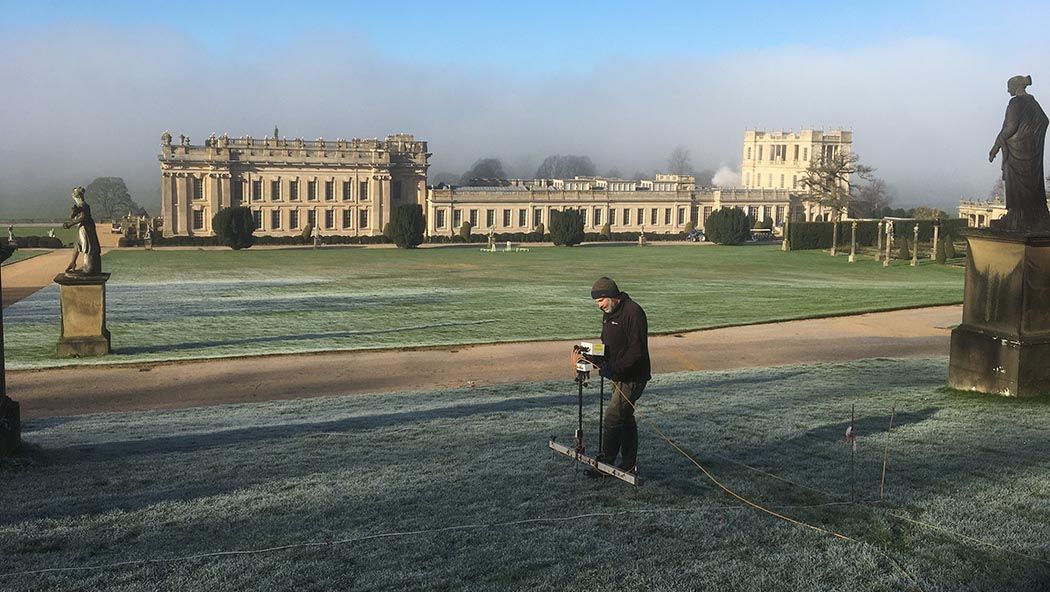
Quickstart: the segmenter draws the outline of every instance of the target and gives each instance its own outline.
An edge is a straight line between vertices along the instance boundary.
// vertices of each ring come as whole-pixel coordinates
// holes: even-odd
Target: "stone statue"
[[[62,224],[67,229],[79,224],[72,260],[66,270],[66,274],[75,273],[86,275],[97,275],[102,272],[100,246],[97,235],[95,223],[90,212],[90,206],[86,203],[84,196],[85,188],[77,186],[73,189],[72,194],[74,205],[71,210],[70,220]],[[80,270],[76,269],[77,260],[80,253],[84,254],[85,265]]]
[[[1043,172],[1043,158],[1045,137],[1049,121],[1036,99],[1025,91],[1025,87],[1031,84],[1031,76],[1014,76],[1008,80],[1007,88],[1011,98],[1008,105],[1002,129],[989,153],[989,162],[993,161],[1000,150],[1002,150],[1002,176],[1005,186],[1005,204],[1008,212],[997,227],[1013,231],[1050,230],[1050,215],[1048,211]]]
[[[14,234],[13,225],[9,225],[8,230],[8,243],[12,243],[16,242],[15,236]]]
[[[162,133],[161,140],[163,146],[170,146],[172,138],[171,134],[167,131]]]

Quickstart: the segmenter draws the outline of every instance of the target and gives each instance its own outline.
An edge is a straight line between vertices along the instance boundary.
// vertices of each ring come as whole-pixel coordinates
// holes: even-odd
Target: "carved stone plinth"
[[[963,231],[969,246],[967,261],[962,323],[951,333],[949,386],[958,389],[1022,397],[1050,395],[1050,234],[1021,234],[983,230]]]
[[[60,285],[61,317],[62,332],[57,345],[57,356],[99,356],[111,353],[111,337],[106,325],[106,308],[105,285],[111,274],[105,273],[97,275],[59,274],[53,280]]]
[[[21,444],[20,431],[20,415],[19,404],[15,401],[3,395],[0,395],[0,455],[5,455],[12,454],[17,451]]]

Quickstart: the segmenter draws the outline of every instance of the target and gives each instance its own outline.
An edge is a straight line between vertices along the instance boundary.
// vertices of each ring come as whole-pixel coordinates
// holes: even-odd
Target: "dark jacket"
[[[647,318],[644,310],[625,293],[622,292],[618,306],[610,313],[603,314],[602,342],[605,346],[605,358],[611,378],[619,382],[637,382],[651,380],[651,368],[648,347],[648,333]]]

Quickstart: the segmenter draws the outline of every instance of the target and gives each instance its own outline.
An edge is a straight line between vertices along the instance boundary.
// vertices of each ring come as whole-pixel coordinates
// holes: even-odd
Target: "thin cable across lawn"
[[[454,525],[437,528],[390,532],[339,539],[319,541],[311,541],[254,549],[219,551],[164,558],[150,558],[87,566],[47,568],[6,573],[0,574],[0,578],[61,572],[93,571],[138,565],[171,563],[191,560],[264,554],[299,548],[321,548],[387,538],[400,538],[456,531],[505,528],[533,524],[556,523],[595,518],[602,518],[634,514],[654,514],[687,512],[728,511],[741,510],[739,505],[695,508],[674,508],[627,510],[612,512],[594,512],[561,517],[530,518],[496,523],[481,523]],[[832,502],[820,504],[795,506],[788,506],[784,509],[798,508],[812,508],[843,504],[847,502]]]

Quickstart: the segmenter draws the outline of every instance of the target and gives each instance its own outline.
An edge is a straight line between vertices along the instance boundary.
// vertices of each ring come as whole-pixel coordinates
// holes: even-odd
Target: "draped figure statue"
[[[102,273],[100,246],[94,221],[91,215],[90,208],[84,198],[85,188],[77,187],[72,190],[72,197],[74,204],[71,210],[70,220],[62,224],[66,229],[79,225],[72,259],[66,270],[67,273],[78,273],[86,275],[96,275]],[[80,269],[76,269],[78,255],[84,253],[84,266]]]
[[[999,227],[1021,232],[1036,230],[1050,230],[1050,212],[1047,207],[1047,198],[1045,189],[1043,159],[1045,137],[1048,125],[1048,118],[1034,97],[1026,92],[1025,88],[1032,83],[1030,76],[1014,76],[1008,80],[1007,88],[1011,98],[1007,108],[1003,125],[989,154],[989,161],[993,162],[998,152],[1002,151],[1002,175],[1004,182],[1007,213]]]

